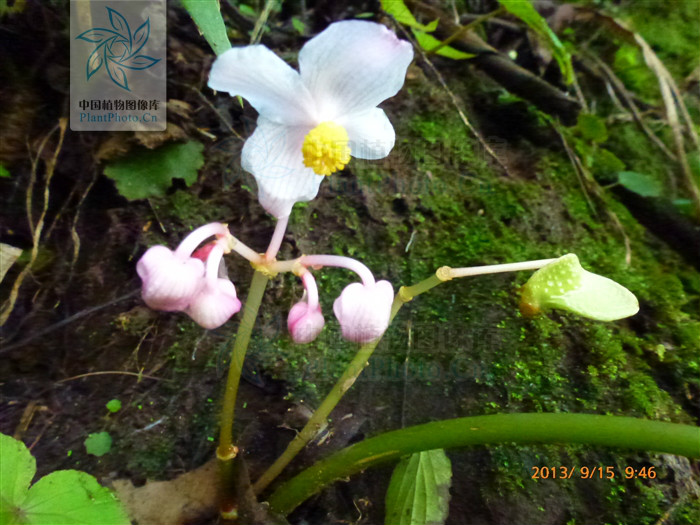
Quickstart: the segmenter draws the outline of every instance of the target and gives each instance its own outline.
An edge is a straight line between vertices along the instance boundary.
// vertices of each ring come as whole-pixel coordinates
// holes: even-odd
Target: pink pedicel
[[[313,275],[310,271],[306,270],[300,275],[305,291],[305,297],[299,302],[292,307],[289,313],[287,323],[288,329],[294,342],[301,344],[308,343],[316,339],[323,328],[325,323],[321,310],[318,297],[318,289]]]
[[[304,344],[311,342],[317,338],[324,326],[325,322],[319,305],[312,309],[307,302],[302,301],[295,304],[291,309],[288,316],[287,323],[288,329],[292,338],[295,343]]]
[[[137,272],[142,281],[142,296],[146,304],[152,309],[166,311],[180,311],[187,307],[191,299],[203,284],[205,272],[205,265],[201,260],[188,257],[182,257],[166,247],[161,245],[149,248],[137,263]]]
[[[223,248],[217,244],[210,252],[206,264],[206,274],[203,285],[191,300],[185,311],[196,323],[205,328],[210,329],[218,328],[240,310],[241,303],[236,294],[235,286],[228,278],[218,278],[219,266],[223,256]]]
[[[382,336],[389,324],[394,294],[392,286],[388,281],[383,280],[370,284],[353,283],[347,286],[334,303],[334,313],[340,324],[343,337],[351,341],[359,343],[367,343],[375,340]]]

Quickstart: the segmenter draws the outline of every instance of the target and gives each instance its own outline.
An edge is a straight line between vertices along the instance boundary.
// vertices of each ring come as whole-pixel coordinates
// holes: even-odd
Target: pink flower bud
[[[204,285],[192,299],[185,311],[196,323],[205,328],[210,329],[217,328],[225,323],[229,318],[240,310],[241,304],[237,297],[234,284],[227,277],[218,277],[223,255],[223,247],[217,243],[209,252],[206,262],[206,274],[204,280]],[[222,270],[224,276],[226,270]]]
[[[348,285],[334,303],[334,313],[340,324],[343,337],[351,341],[361,343],[367,343],[375,340],[382,336],[389,324],[390,317],[394,294],[392,286],[388,281],[383,280],[375,283],[366,285],[359,283],[355,283]]]
[[[208,279],[204,287],[192,299],[185,311],[197,324],[207,329],[215,329],[222,325],[232,316],[240,310],[241,306],[241,301],[237,298],[234,284],[229,279],[216,278],[215,281]]]
[[[205,269],[203,261],[188,257],[180,257],[163,245],[150,247],[140,259],[137,264],[137,272],[142,281],[142,295],[144,300],[149,307],[156,310],[171,311],[176,311],[184,309],[203,284]]]
[[[310,308],[308,302],[302,301],[295,304],[291,309],[289,313],[287,322],[288,328],[294,342],[302,344],[308,343],[316,339],[324,326],[325,322],[319,305],[315,308]]]

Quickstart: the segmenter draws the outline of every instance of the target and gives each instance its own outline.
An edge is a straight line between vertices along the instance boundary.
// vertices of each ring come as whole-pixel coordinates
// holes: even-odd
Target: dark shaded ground
[[[459,62],[434,60],[468,115],[510,170],[507,178],[458,118],[453,102],[422,60],[411,67],[404,91],[384,105],[397,130],[397,148],[387,160],[374,163],[353,161],[345,172],[332,176],[315,201],[296,207],[282,250],[284,258],[311,252],[354,255],[396,286],[417,282],[441,265],[474,265],[543,258],[576,251],[586,267],[621,282],[640,297],[641,314],[619,323],[602,324],[557,314],[531,321],[517,314],[517,289],[528,276],[500,275],[445,285],[403,309],[357,385],[333,414],[331,439],[312,445],[291,467],[292,472],[334,449],[379,432],[441,418],[515,411],[569,411],[619,414],[697,424],[700,417],[700,274],[659,232],[648,231],[638,203],[628,209],[609,191],[591,208],[556,134],[533,109]],[[194,187],[176,183],[166,197],[128,203],[101,173],[105,162],[141,145],[156,146],[172,137],[67,132],[50,188],[49,208],[39,256],[2,333],[0,353],[0,432],[19,435],[37,457],[39,475],[62,468],[82,469],[105,481],[127,477],[137,485],[149,479],[168,479],[199,466],[214,455],[217,416],[230,343],[240,318],[207,333],[183,316],[151,312],[139,301],[135,261],[152,243],[175,245],[190,228],[214,220],[228,223],[237,236],[263,251],[274,227],[255,199],[254,184],[237,163],[242,141],[230,135],[226,122],[245,138],[254,129],[255,111],[204,87],[212,56],[182,8],[169,9],[168,99],[189,110],[168,112],[176,135],[204,142],[206,162]],[[450,452],[455,474],[449,523],[498,524],[696,523],[700,516],[697,462],[661,455],[570,447],[514,447],[502,446]],[[2,18],[0,159],[13,176],[0,179],[3,208],[1,241],[27,250],[31,245],[25,199],[33,158],[46,134],[66,112],[68,89],[67,2],[29,2],[24,12]],[[271,282],[251,347],[240,402],[238,425],[253,478],[276,457],[303,422],[304,406],[318,403],[352,355],[353,346],[341,340],[330,316],[323,336],[311,347],[295,347],[285,334],[286,311],[301,294],[291,275]],[[291,523],[381,523],[390,466],[338,483],[292,514]],[[607,147],[631,170],[645,170],[664,181],[675,169],[629,121],[612,121]],[[655,466],[661,475],[655,480],[581,480],[532,482],[531,467],[541,465]],[[331,21],[378,10],[374,3],[308,2],[307,22],[312,35]],[[275,14],[263,43],[290,54],[305,40],[290,27],[300,8],[294,1]],[[318,278],[325,313],[349,278],[341,271],[327,271]],[[100,458],[87,455],[82,444],[89,433],[107,430],[115,440],[112,452]],[[583,87],[602,115],[617,115],[602,86],[592,79]],[[254,23],[223,2],[234,39],[242,43]],[[229,272],[244,298],[252,269],[239,259],[228,258]],[[626,265],[623,237],[605,210],[616,213],[631,244],[632,264]],[[23,265],[21,260],[2,282],[3,299]],[[697,238],[697,224],[679,219],[672,223]],[[103,407],[110,399],[121,399],[123,409],[112,415]],[[602,56],[615,52],[611,40],[596,43]],[[679,62],[688,51],[674,44],[668,53]],[[53,134],[42,156],[48,159],[57,141]],[[696,116],[698,96],[689,91],[688,102]],[[43,194],[41,168],[34,195]],[[658,111],[652,117],[667,139]]]

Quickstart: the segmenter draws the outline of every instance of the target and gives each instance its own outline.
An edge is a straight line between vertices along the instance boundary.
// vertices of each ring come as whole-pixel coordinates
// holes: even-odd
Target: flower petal
[[[602,321],[612,321],[635,315],[639,310],[639,304],[636,296],[625,287],[610,279],[585,270],[575,254],[567,254],[539,269],[522,288],[521,297],[521,311],[526,315],[533,315],[550,308],[559,308],[589,318]]]
[[[373,108],[367,111],[342,118],[337,120],[338,124],[344,127],[348,134],[352,157],[373,160],[384,158],[389,154],[395,143],[395,133],[392,125],[384,111],[378,108]]]
[[[383,280],[371,285],[364,285],[360,283],[354,283],[346,286],[339,297],[334,302],[333,311],[340,324],[343,337],[348,340],[360,343],[368,343],[381,337],[389,325],[391,309],[394,295],[392,285],[387,281]]]
[[[325,326],[325,322],[319,305],[316,309],[310,309],[308,303],[302,301],[295,304],[291,309],[288,316],[287,323],[288,329],[292,338],[295,343],[304,344],[314,341]]]
[[[255,177],[258,187],[258,197],[261,204],[269,213],[278,218],[287,217],[296,202],[312,200],[316,195],[323,177],[315,174],[313,170],[304,166],[302,152],[303,139],[310,129],[303,127],[290,127],[272,122],[261,116],[258,120],[258,125],[254,133],[246,142],[242,150],[241,161],[242,167]]]
[[[342,116],[365,111],[374,107],[384,100],[396,94],[403,85],[406,71],[413,57],[413,50],[410,43],[398,39],[394,33],[383,25],[367,21],[352,20],[334,23],[304,45],[299,54],[299,63],[301,78],[316,102],[320,120],[333,120]]]
[[[204,328],[209,329],[214,329],[219,327],[225,323],[229,318],[239,311],[241,307],[241,303],[236,294],[235,287],[231,281],[227,279],[218,278],[213,285],[207,284],[199,293],[194,296],[191,302],[185,311],[195,322]]]
[[[302,82],[298,73],[266,47],[261,44],[230,49],[216,59],[211,70],[208,85],[213,89],[244,97],[264,117],[275,122],[299,125],[304,124],[313,125],[315,106],[310,94]]]
[[[177,311],[185,308],[202,285],[204,276],[204,264],[199,259],[177,257],[174,252],[164,246],[157,245],[148,249],[137,263],[137,272],[142,281],[142,296],[147,305],[152,309],[164,311]]]

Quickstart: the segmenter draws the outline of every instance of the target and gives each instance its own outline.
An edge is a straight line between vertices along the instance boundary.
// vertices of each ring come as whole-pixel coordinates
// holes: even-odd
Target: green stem
[[[441,278],[436,271],[435,274],[416,284],[408,287],[404,286],[399,289],[399,295],[406,302],[410,301],[416,296],[429,290],[449,279]]]
[[[308,442],[313,439],[324,426],[329,415],[338,403],[346,391],[350,389],[364,368],[368,365],[368,361],[381,339],[362,345],[357,353],[348,365],[340,378],[304,427],[289,444],[285,450],[253,485],[253,489],[257,495],[264,490],[282,471]],[[396,315],[404,302],[397,294],[392,305],[390,323]]]
[[[346,369],[343,374],[301,431],[297,434],[284,451],[253,485],[253,489],[256,494],[261,493],[283,470],[306,444],[316,436],[326,423],[327,418],[345,393],[354,383],[364,368],[368,365],[368,361],[374,350],[381,339],[361,346],[358,352]],[[510,264],[479,267],[454,269],[447,266],[441,267],[430,277],[414,285],[400,288],[393,302],[390,319],[390,324],[404,303],[411,301],[415,296],[428,291],[438,285],[455,277],[459,277],[538,268],[555,259],[544,260]]]
[[[228,489],[232,486],[233,460],[238,452],[233,442],[233,425],[236,402],[241,373],[245,356],[262,299],[268,280],[267,276],[260,272],[256,271],[253,276],[247,299],[244,308],[244,313],[235,340],[231,354],[231,358],[225,391],[220,421],[220,434],[217,454],[221,469],[222,498],[231,498],[232,492]],[[228,501],[221,505],[229,507]]]
[[[268,500],[272,510],[285,516],[305,500],[332,482],[384,462],[396,460],[405,455],[426,450],[501,443],[531,444],[536,443],[574,443],[667,453],[695,458],[700,457],[700,428],[688,425],[661,422],[625,417],[582,414],[530,414],[526,413],[469,417],[434,422],[385,433],[346,448],[315,464],[279,487]]]

